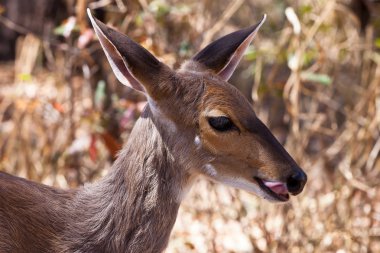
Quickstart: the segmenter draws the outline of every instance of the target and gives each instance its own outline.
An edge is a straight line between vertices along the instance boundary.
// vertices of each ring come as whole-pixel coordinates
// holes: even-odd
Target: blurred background
[[[217,1],[169,0],[0,0],[0,170],[61,188],[77,187],[85,182],[93,181],[106,173],[129,134],[145,103],[144,97],[120,84],[113,75],[86,16],[85,10],[88,6],[99,19],[131,37],[152,52],[163,61],[174,68],[216,38],[255,23],[266,13],[268,18],[230,82],[241,90],[252,103],[257,114],[268,126],[307,173],[309,180],[303,193],[285,205],[274,205],[247,193],[201,180],[195,185],[181,207],[167,252],[380,252],[380,2],[373,0],[221,0]]]

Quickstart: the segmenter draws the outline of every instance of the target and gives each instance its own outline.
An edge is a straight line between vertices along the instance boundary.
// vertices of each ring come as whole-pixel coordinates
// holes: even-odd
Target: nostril
[[[289,192],[295,195],[300,193],[302,191],[307,179],[306,180],[306,175],[304,172],[300,171],[298,171],[298,172],[290,176],[287,180],[286,184]]]

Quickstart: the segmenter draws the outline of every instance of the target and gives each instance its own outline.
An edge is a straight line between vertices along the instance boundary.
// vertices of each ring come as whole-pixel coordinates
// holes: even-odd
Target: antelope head
[[[265,20],[265,16],[258,24],[229,34],[213,42],[198,53],[191,59],[183,63],[180,69],[174,71],[158,60],[149,52],[126,36],[108,27],[91,16],[88,12],[98,38],[116,76],[120,82],[143,93],[147,96],[151,117],[155,118],[156,122],[163,122],[172,127],[165,128],[161,131],[169,131],[174,140],[178,137],[178,142],[182,143],[181,148],[172,148],[173,158],[187,164],[188,174],[201,174],[215,181],[219,182],[254,193],[266,199],[277,202],[283,202],[289,200],[289,193],[295,195],[302,191],[307,179],[306,175],[302,170],[256,115],[249,101],[232,85],[228,81],[255,35]]]

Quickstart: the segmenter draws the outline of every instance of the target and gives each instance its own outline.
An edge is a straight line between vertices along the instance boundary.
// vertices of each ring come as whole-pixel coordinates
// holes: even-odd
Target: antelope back
[[[88,12],[98,38],[116,76],[121,83],[144,93],[147,97],[149,107],[155,122],[169,127],[162,128],[162,135],[177,137],[180,148],[171,148],[173,159],[179,162],[184,170],[193,175],[201,174],[213,180],[252,192],[264,198],[274,201],[286,201],[290,198],[288,193],[297,194],[301,192],[306,182],[306,175],[271,133],[267,127],[258,119],[250,103],[236,88],[227,82],[233,73],[247,48],[264,22],[265,15],[258,24],[227,35],[213,42],[187,61],[177,70],[173,70],[158,60],[145,49],[126,36],[108,27],[91,16]]]

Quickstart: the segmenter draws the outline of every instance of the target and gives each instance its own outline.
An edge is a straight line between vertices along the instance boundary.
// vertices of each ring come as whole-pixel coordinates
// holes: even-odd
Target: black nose
[[[288,190],[291,194],[296,195],[300,193],[303,189],[305,184],[306,184],[307,178],[306,174],[301,170],[298,170],[298,171],[289,177],[286,182]]]

